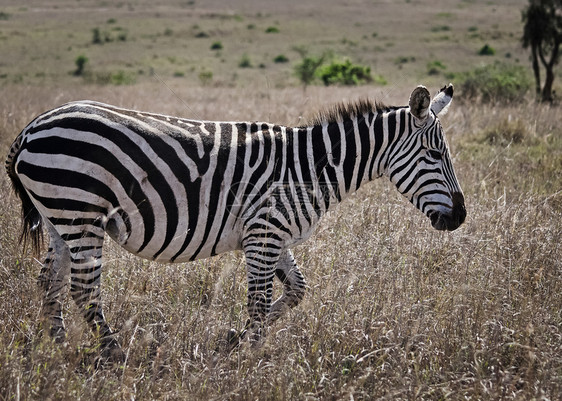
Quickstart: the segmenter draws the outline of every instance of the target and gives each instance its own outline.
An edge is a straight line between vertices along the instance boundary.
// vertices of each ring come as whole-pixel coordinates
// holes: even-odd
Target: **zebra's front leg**
[[[304,296],[306,291],[307,285],[305,280],[294,259],[292,252],[289,250],[284,250],[281,254],[276,267],[275,273],[284,286],[284,292],[272,305],[268,318],[268,325],[279,319],[289,309],[297,306]]]
[[[244,245],[247,272],[248,292],[248,300],[247,307],[249,315],[249,319],[246,328],[249,333],[251,342],[259,340],[267,323],[267,319],[271,306],[275,270],[280,254],[280,249],[268,245],[264,239],[249,239]]]
[[[38,279],[38,285],[43,289],[44,293],[42,308],[42,314],[47,322],[49,327],[50,335],[56,342],[60,343],[64,341],[65,335],[65,330],[62,312],[61,298],[68,280],[69,269],[70,265],[70,252],[68,246],[48,220],[46,224],[49,235],[49,248],[40,272]]]
[[[81,238],[69,242],[70,251],[71,269],[70,279],[71,283],[70,292],[76,304],[94,333],[100,338],[102,350],[102,356],[117,362],[123,360],[123,353],[103,313],[101,295],[101,283],[103,231],[101,237],[93,233],[85,233]]]

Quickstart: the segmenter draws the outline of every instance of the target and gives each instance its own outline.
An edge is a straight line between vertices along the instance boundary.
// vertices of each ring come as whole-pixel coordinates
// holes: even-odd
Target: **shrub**
[[[95,44],[102,44],[103,42],[100,29],[97,27],[96,27],[92,29],[92,43]]]
[[[88,58],[87,57],[83,55],[79,55],[75,60],[76,70],[74,71],[74,75],[79,76],[83,74],[85,66],[88,60]]]
[[[210,48],[212,50],[222,50],[223,48],[222,42],[218,41],[212,44]]]
[[[202,85],[206,86],[206,85],[210,84],[213,78],[213,72],[209,70],[203,70],[199,73],[198,77]]]
[[[310,56],[306,56],[306,52],[303,51],[301,54],[302,58],[301,62],[297,64],[294,68],[295,73],[305,88],[314,81],[317,71],[324,61],[327,55],[323,55],[319,57]]]
[[[239,63],[238,66],[241,68],[251,68],[252,66],[251,60],[247,54],[243,54],[242,58]]]
[[[280,33],[279,28],[278,28],[274,26],[268,26],[270,27],[266,28],[265,32],[268,33]]]
[[[203,31],[201,31],[195,34],[196,39],[197,38],[209,38],[210,36],[209,34]]]
[[[408,57],[409,56],[400,56],[396,58],[395,57],[394,64],[398,65],[405,64],[409,62],[415,62],[416,60],[416,58],[412,56]]]
[[[491,65],[479,67],[465,74],[461,83],[460,88],[464,97],[469,98],[480,98],[484,102],[488,102],[505,101],[509,102],[522,100],[527,92],[531,87],[531,81],[525,68],[517,66],[497,62]]]
[[[340,62],[335,61],[328,65],[321,68],[318,73],[319,77],[321,78],[325,85],[339,84],[348,85],[357,85],[373,81],[371,74],[370,67],[358,65],[354,65],[348,58],[347,60]]]
[[[451,30],[450,26],[446,25],[440,25],[438,26],[433,26],[431,29],[432,32],[442,32],[449,31]]]
[[[289,61],[288,57],[283,54],[279,54],[281,55],[276,56],[273,61],[276,63],[285,63]]]
[[[493,55],[495,54],[495,50],[490,46],[487,44],[486,44],[479,50],[478,54],[487,56],[489,55]]]
[[[11,16],[12,15],[3,11],[0,11],[0,20],[6,20],[10,19]]]

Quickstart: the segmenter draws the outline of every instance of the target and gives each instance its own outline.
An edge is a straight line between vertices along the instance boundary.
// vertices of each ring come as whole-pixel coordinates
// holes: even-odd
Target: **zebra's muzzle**
[[[434,212],[429,216],[433,227],[438,230],[443,230],[452,231],[456,229],[465,221],[466,215],[466,211],[463,194],[457,192],[452,194],[453,207],[449,213],[438,211]]]

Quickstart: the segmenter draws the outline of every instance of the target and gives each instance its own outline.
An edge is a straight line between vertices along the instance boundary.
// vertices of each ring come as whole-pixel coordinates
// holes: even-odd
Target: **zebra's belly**
[[[207,210],[199,210],[198,218],[195,225],[190,225],[187,212],[180,215],[178,220],[171,223],[164,218],[156,220],[154,226],[146,228],[146,222],[137,214],[130,218],[128,223],[118,218],[108,220],[113,224],[106,224],[106,231],[111,238],[131,253],[146,259],[164,262],[185,262],[208,257],[225,252],[241,249],[242,227],[242,222],[226,217],[217,221],[212,221]],[[147,232],[150,239],[147,243]],[[193,232],[189,227],[194,227]],[[190,206],[186,204],[185,209]]]

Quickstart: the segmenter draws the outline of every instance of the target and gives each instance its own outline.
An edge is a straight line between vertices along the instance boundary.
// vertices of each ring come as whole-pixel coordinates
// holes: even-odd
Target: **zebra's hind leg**
[[[301,301],[305,294],[307,286],[305,280],[294,259],[292,252],[290,250],[286,250],[281,253],[275,272],[276,275],[284,285],[284,293],[272,304],[267,323],[271,324],[282,316],[287,310],[296,306]]]
[[[100,227],[91,226],[89,231],[84,230],[79,234],[68,234],[66,238],[70,252],[70,280],[71,284],[70,291],[71,295],[85,319],[95,334],[100,338],[102,350],[102,358],[118,362],[123,360],[123,353],[110,327],[106,321],[102,308],[101,291],[101,279],[102,263],[103,231]]]
[[[49,233],[49,247],[47,255],[42,266],[38,281],[39,286],[43,289],[44,295],[42,309],[42,314],[48,323],[51,337],[57,342],[63,342],[65,337],[65,331],[62,310],[61,297],[64,289],[67,284],[70,264],[70,252],[66,243],[55,229],[51,223],[47,221],[46,225]]]

